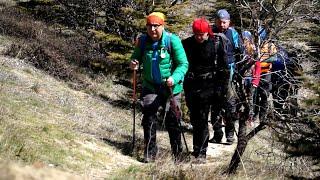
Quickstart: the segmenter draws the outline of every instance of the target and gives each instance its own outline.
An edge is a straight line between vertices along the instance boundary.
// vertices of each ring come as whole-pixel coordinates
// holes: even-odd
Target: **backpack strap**
[[[221,39],[223,49],[225,54],[227,54],[228,48],[228,44],[231,43],[230,41],[224,33],[215,33],[213,34]],[[216,53],[219,46],[219,42],[220,41],[216,40],[216,45],[215,49],[216,47]]]
[[[216,57],[217,60],[218,56],[218,52],[217,54],[220,43],[224,51],[224,59],[226,63],[228,63],[227,60],[227,54],[228,48],[227,50],[228,46],[228,43],[231,43],[229,39],[229,37],[228,39],[224,33],[215,33],[215,34],[217,38],[215,40],[215,45]],[[233,63],[227,64],[230,74],[229,79],[229,83],[231,83],[231,81],[232,81],[235,69],[235,66],[234,61]],[[222,43],[221,44],[219,40],[221,40]]]
[[[146,44],[147,36],[146,34],[142,34],[139,38],[139,43],[140,51],[140,55],[143,56],[145,49]]]
[[[147,38],[147,35],[146,34],[142,34],[141,36],[140,34],[139,40],[139,44],[141,56],[143,55],[145,50]],[[166,49],[169,53],[171,57],[172,52],[171,39],[172,33],[168,32],[166,32],[167,34],[165,41],[164,40]]]
[[[172,51],[171,41],[172,33],[168,32],[166,32],[167,34],[166,38],[167,37],[165,40],[165,46],[167,49],[171,57]]]

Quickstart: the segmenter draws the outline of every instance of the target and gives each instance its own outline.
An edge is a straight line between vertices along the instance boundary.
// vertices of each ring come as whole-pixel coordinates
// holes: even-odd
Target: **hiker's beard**
[[[157,34],[153,34],[150,36],[153,41],[157,41],[160,40],[161,36]]]

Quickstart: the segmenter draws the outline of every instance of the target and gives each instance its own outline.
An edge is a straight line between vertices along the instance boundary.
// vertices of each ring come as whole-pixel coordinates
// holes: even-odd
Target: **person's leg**
[[[213,137],[208,141],[211,143],[220,143],[222,139],[224,132],[223,134],[222,126],[223,128],[222,121],[222,116],[221,118],[220,114],[222,110],[222,109],[219,105],[217,101],[216,103],[212,104],[211,109],[211,121],[213,129]]]
[[[202,158],[206,158],[206,154],[208,146],[209,135],[208,124],[208,117],[210,106],[209,104],[204,104],[200,110],[200,115],[201,115],[199,119],[198,126],[199,134],[199,138],[196,144],[199,148],[199,156]]]
[[[272,85],[271,87],[271,76],[270,74],[265,76],[264,77],[260,87],[261,92],[260,93],[260,109],[259,116],[260,122],[265,122],[267,119],[267,113],[269,106],[268,99]]]
[[[190,117],[193,128],[193,154],[196,158],[200,155],[204,157],[206,157],[206,153],[208,145],[209,132],[208,127],[208,118],[209,106],[208,104],[204,104],[198,101],[193,103],[195,104],[194,108],[190,109]]]
[[[169,135],[172,153],[176,159],[179,158],[180,155],[183,149],[182,144],[181,138],[182,128],[179,123],[180,119],[177,119],[178,115],[175,113],[181,113],[180,110],[181,94],[179,94],[174,96],[176,105],[178,107],[174,107],[172,101],[170,104],[170,108],[167,114],[165,121],[165,125]]]
[[[254,121],[254,108],[255,100],[257,92],[256,93],[257,89],[257,88],[252,86],[250,83],[248,86],[245,86],[246,95],[246,99],[248,103],[249,111],[249,117],[250,121]]]
[[[283,104],[283,98],[281,88],[283,83],[282,82],[281,78],[279,74],[274,74],[271,81],[273,86],[272,87],[271,93],[272,93],[273,105],[274,109],[278,112],[281,113],[282,108]]]
[[[142,94],[143,100],[143,113],[142,124],[144,132],[144,146],[145,144],[144,151],[144,158],[145,162],[147,162],[154,161],[157,154],[156,134],[157,122],[157,115],[156,117],[157,110],[160,104],[159,103],[159,96],[147,90],[143,90],[143,96]]]
[[[228,143],[232,144],[234,141],[235,122],[237,118],[236,109],[236,97],[230,97],[228,101],[227,102],[226,106],[225,121],[226,125],[225,126],[225,131],[227,143]]]

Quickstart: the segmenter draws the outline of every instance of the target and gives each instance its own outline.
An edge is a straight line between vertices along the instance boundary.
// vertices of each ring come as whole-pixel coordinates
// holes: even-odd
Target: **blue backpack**
[[[300,76],[303,70],[302,66],[292,57],[290,57],[290,56],[286,50],[282,47],[280,46],[278,47],[277,48],[278,52],[277,53],[276,59],[273,63],[272,61],[272,67],[271,71],[274,72],[278,71],[279,72],[281,73],[288,72],[294,76]]]
[[[280,71],[285,70],[286,65],[291,63],[291,60],[289,56],[288,57],[288,53],[283,47],[279,47],[277,48],[278,50],[275,61],[272,64],[272,71]]]

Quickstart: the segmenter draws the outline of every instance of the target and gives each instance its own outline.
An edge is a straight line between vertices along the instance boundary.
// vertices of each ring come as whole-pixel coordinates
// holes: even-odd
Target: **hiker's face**
[[[223,32],[227,30],[229,28],[230,24],[230,20],[225,20],[217,19],[216,22],[216,24],[219,30]]]
[[[208,33],[201,33],[197,34],[194,34],[194,36],[197,42],[199,43],[203,43],[204,41],[208,40],[209,36]]]
[[[147,32],[149,36],[150,36],[153,41],[156,41],[160,39],[163,31],[163,25],[157,24],[148,24],[146,25],[147,29]]]

